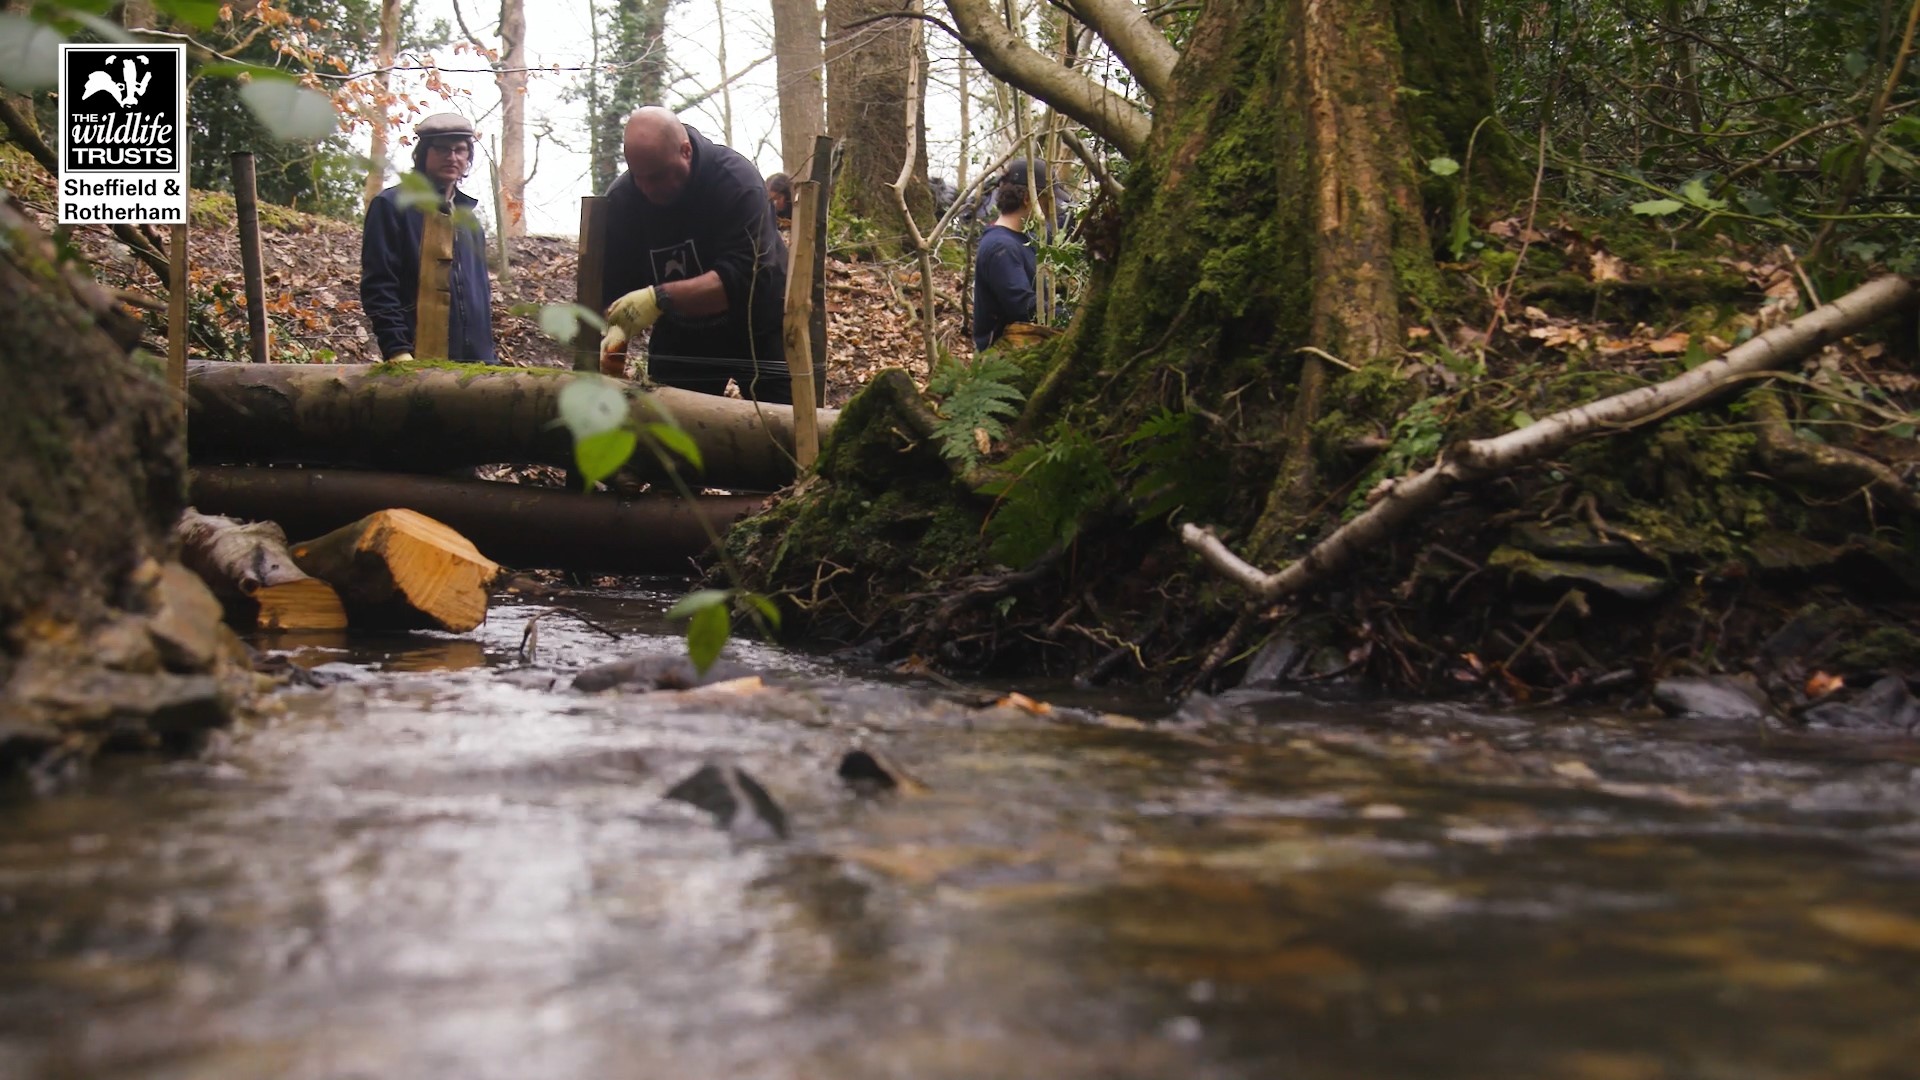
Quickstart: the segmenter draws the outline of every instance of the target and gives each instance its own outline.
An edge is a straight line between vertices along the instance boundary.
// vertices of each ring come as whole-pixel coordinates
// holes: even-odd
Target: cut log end
[[[436,627],[454,632],[471,631],[485,619],[490,587],[501,569],[456,531],[437,521],[409,509],[384,510],[319,538],[296,546],[292,555],[304,571],[335,586],[357,623]]]

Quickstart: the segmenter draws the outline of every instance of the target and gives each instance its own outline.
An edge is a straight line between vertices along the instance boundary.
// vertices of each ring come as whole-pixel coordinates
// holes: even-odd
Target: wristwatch
[[[663,318],[670,317],[677,317],[677,306],[671,295],[665,291],[664,285],[657,285],[654,290],[656,303]]]

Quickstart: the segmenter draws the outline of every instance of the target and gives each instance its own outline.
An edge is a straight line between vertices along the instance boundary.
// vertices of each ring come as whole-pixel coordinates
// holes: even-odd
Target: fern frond
[[[1019,367],[1003,357],[990,356],[970,365],[949,360],[938,365],[929,384],[929,392],[942,398],[934,410],[938,419],[933,432],[941,454],[969,469],[979,464],[983,456],[980,433],[989,441],[1007,436],[1006,421],[1018,415],[1026,395],[1007,381],[1020,375]]]

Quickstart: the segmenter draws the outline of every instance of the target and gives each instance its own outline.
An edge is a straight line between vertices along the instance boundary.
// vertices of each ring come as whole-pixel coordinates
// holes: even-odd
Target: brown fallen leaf
[[[1596,282],[1624,281],[1626,265],[1623,260],[1604,251],[1595,250],[1589,258],[1592,279]]]
[[[1690,334],[1683,332],[1677,332],[1648,343],[1646,348],[1655,355],[1675,355],[1687,352],[1691,339]]]
[[[1812,908],[1808,914],[1812,921],[1821,928],[1855,944],[1878,948],[1920,952],[1920,920],[1908,915],[1868,907],[1845,905],[1824,905]]]

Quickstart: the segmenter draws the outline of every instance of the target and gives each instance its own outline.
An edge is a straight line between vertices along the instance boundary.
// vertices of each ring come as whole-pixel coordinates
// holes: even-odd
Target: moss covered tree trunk
[[[1265,461],[1241,462],[1240,475],[1261,480],[1258,496],[1240,514],[1255,525],[1255,550],[1269,555],[1317,501],[1310,439],[1333,358],[1356,367],[1398,349],[1406,310],[1434,289],[1435,274],[1424,205],[1445,190],[1422,192],[1423,159],[1445,152],[1460,159],[1473,126],[1491,112],[1491,82],[1474,26],[1454,3],[1437,0],[1225,0],[1208,5],[1175,74],[1173,93],[1156,111],[1149,151],[1130,177],[1110,286],[1096,296],[1034,404],[1039,410],[1093,405],[1129,424],[1140,414],[1114,405],[1184,406],[1167,389],[1182,386],[1186,402],[1226,419],[1237,430],[1216,435],[1261,448]],[[1483,140],[1475,173],[1492,177],[1495,148]]]
[[[185,494],[184,414],[179,395],[163,382],[163,362],[127,352],[138,331],[76,263],[63,261],[48,238],[6,204],[0,207],[0,409],[0,773],[15,765],[72,762],[103,745],[191,747],[206,729],[225,723],[252,686],[242,647],[221,622],[220,604],[193,573],[171,560],[172,530]]]
[[[869,23],[863,20],[913,10],[898,0],[826,0],[827,133],[838,140],[842,159],[834,189],[835,209],[843,216],[863,221],[868,232],[851,238],[881,257],[899,254],[906,246],[907,230],[890,186],[898,179],[907,147],[908,102],[924,103],[924,93],[909,94],[906,81],[912,68],[924,82],[925,57],[916,65],[909,62],[914,50],[925,50],[914,21],[902,17]],[[908,206],[923,222],[931,216],[923,106],[917,106],[914,115],[916,156],[907,193]]]
[[[7,656],[18,654],[33,623],[88,626],[107,616],[130,569],[167,549],[173,523],[184,502],[186,467],[182,404],[163,382],[163,364],[153,358],[133,359],[101,323],[113,304],[77,267],[57,261],[51,243],[9,207],[0,206],[0,326],[0,546],[0,629],[9,636],[0,652],[0,683],[5,682]]]

